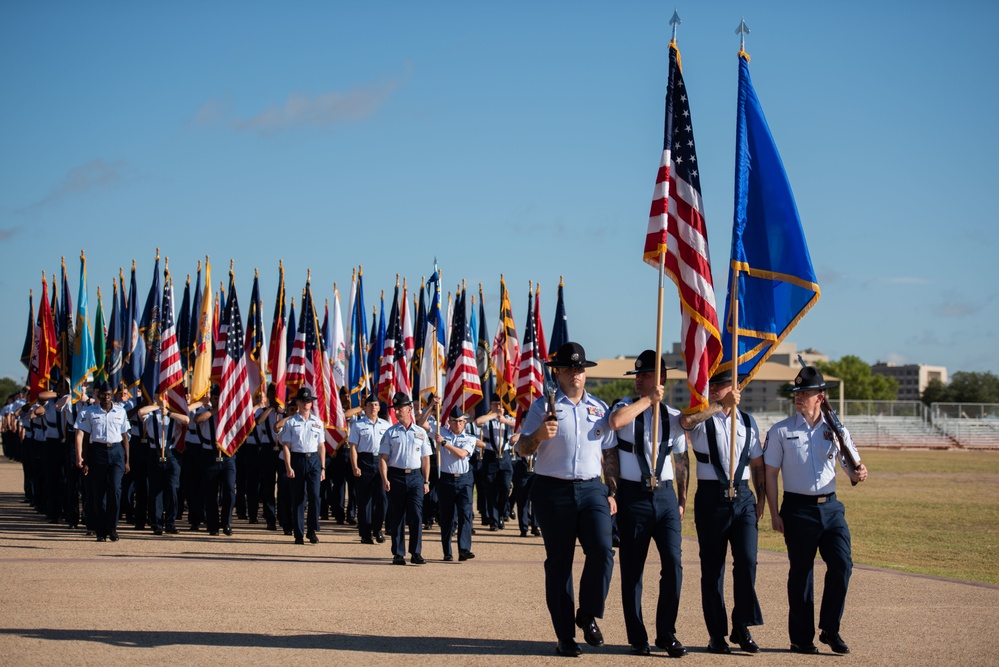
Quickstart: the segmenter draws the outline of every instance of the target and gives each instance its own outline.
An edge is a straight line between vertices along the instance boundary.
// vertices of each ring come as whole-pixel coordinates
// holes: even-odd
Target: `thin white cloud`
[[[265,134],[298,127],[328,127],[338,123],[359,121],[370,117],[382,107],[400,85],[400,80],[380,83],[370,83],[345,91],[330,91],[314,95],[299,93],[290,93],[283,103],[266,108],[250,116],[241,116],[231,111],[232,105],[227,99],[210,99],[197,112],[196,121],[201,124],[223,124],[239,130]]]
[[[30,212],[59,203],[68,198],[96,190],[112,190],[121,185],[125,178],[128,167],[127,163],[121,160],[113,161],[108,161],[101,159],[94,159],[70,170],[60,183],[51,189],[44,197],[32,204],[18,211],[18,213],[25,213]]]

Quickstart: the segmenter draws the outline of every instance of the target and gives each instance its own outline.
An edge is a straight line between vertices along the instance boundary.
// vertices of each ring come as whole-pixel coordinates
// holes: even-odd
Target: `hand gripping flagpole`
[[[739,353],[738,345],[739,335],[739,270],[738,266],[733,266],[732,277],[732,284],[730,288],[731,303],[732,341],[732,392],[738,391],[738,377]],[[738,406],[734,406],[730,415],[729,497],[730,501],[735,501],[735,468]],[[750,31],[743,18],[735,31],[740,37],[740,53],[744,53],[745,37]],[[745,447],[749,445],[749,434],[747,430]]]

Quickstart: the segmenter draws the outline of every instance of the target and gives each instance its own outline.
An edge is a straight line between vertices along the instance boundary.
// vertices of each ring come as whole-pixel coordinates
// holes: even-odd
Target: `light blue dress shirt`
[[[783,488],[785,492],[816,496],[836,492],[836,462],[839,457],[834,435],[830,427],[820,419],[814,427],[809,427],[806,420],[799,413],[773,425],[768,434],[764,456],[765,465],[781,469]],[[860,456],[847,431],[844,440],[859,464]]]
[[[555,405],[558,422],[558,433],[553,439],[541,443],[535,463],[535,470],[537,474],[568,480],[584,480],[601,477],[602,469],[602,450],[616,446],[616,438],[608,423],[608,410],[606,404],[598,398],[586,392],[576,405],[559,389],[555,396]],[[542,424],[547,414],[547,399],[541,396],[531,407],[521,429],[524,434],[533,434]]]

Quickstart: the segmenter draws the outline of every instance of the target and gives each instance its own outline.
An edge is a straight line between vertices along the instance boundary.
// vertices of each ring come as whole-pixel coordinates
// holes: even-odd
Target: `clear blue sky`
[[[92,310],[98,284],[109,293],[113,275],[137,259],[143,300],[158,245],[179,282],[209,253],[216,283],[235,258],[237,285],[245,311],[255,266],[260,270],[268,320],[276,286],[278,259],[284,259],[290,293],[298,292],[310,267],[319,304],[337,282],[345,301],[352,267],[363,264],[369,308],[399,273],[418,283],[438,257],[450,289],[462,278],[485,285],[489,333],[495,328],[499,275],[506,274],[519,331],[523,327],[528,279],[542,282],[543,325],[550,330],[558,277],[565,275],[569,332],[594,358],[636,353],[654,345],[656,273],[640,260],[661,146],[671,4],[580,1],[571,3],[179,3],[3,3],[0,14],[0,302],[8,324],[0,332],[0,375],[24,376],[19,362],[29,291],[66,256],[75,293],[80,249],[87,249]],[[679,4],[679,40],[691,105],[719,308],[724,302],[731,231],[738,37],[733,33],[743,15],[752,32],[747,41],[752,76],[794,189],[823,296],[789,339],[832,356],[944,365],[953,370],[999,371],[999,283],[992,274],[999,243],[995,195],[999,180],[995,38],[999,4],[978,2],[720,2]],[[679,313],[675,290],[667,285],[663,343],[679,339]]]

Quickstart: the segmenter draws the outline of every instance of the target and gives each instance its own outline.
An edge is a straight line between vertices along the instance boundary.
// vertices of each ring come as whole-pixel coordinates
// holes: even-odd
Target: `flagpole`
[[[738,391],[739,361],[738,335],[739,325],[739,298],[738,285],[739,267],[733,267],[732,284],[730,288],[732,319],[732,392]],[[737,428],[737,420],[736,413],[739,408],[735,405],[730,416],[730,445],[729,478],[729,499],[734,501],[735,475],[735,459]],[[743,17],[735,32],[740,36],[740,52],[744,52],[745,36],[750,32]],[[749,433],[748,433],[745,447],[749,445]]]
[[[738,351],[739,307],[738,279],[739,269],[734,268],[733,273],[732,284],[730,288],[732,320],[732,383],[731,388],[734,393],[738,388],[738,363],[739,355]],[[734,500],[734,485],[737,426],[736,413],[738,409],[735,405],[730,415],[730,445],[729,478],[729,501]]]

